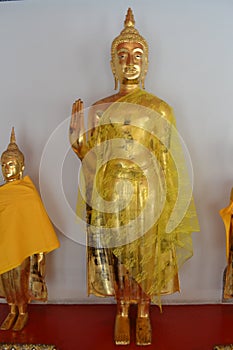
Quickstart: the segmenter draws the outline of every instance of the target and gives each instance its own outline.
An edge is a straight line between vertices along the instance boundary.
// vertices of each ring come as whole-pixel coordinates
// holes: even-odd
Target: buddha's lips
[[[133,67],[127,67],[124,69],[124,73],[129,74],[134,74],[138,71]]]

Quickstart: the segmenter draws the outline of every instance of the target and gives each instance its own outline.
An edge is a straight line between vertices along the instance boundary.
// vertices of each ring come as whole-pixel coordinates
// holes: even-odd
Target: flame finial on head
[[[16,141],[14,127],[12,127],[11,135],[10,140],[10,145],[12,143],[16,143]]]
[[[125,28],[128,27],[133,27],[135,26],[135,22],[133,13],[131,8],[128,8],[127,15],[126,13],[125,23],[124,21]]]
[[[233,201],[233,188],[231,189],[230,200]]]

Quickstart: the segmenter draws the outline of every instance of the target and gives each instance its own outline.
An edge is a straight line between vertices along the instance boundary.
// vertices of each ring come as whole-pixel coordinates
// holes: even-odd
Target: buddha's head
[[[23,177],[24,165],[24,156],[22,152],[19,149],[16,143],[14,128],[12,128],[11,136],[9,145],[8,146],[7,150],[2,153],[1,158],[2,173],[6,182],[17,180],[22,178]]]
[[[138,30],[134,28],[135,23],[133,13],[130,7],[127,12],[126,18],[124,24],[124,28],[119,35],[113,40],[111,48],[111,66],[113,74],[115,78],[115,89],[117,89],[118,81],[122,84],[140,84],[144,89],[144,80],[147,72],[148,64],[148,45],[145,39],[139,34]]]

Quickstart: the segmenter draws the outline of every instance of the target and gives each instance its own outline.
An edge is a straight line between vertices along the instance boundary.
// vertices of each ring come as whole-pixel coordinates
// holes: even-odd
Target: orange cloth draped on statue
[[[219,212],[222,219],[223,220],[226,232],[226,255],[227,259],[229,258],[230,244],[230,239],[231,221],[233,213],[233,201],[231,201],[229,205],[225,208],[221,209]]]
[[[231,199],[230,203],[227,207],[220,210],[219,212],[222,219],[224,223],[226,234],[226,254],[227,264],[224,275],[224,282],[223,295],[224,299],[228,299],[233,298],[233,263],[232,265],[233,259],[233,234],[232,230],[233,226],[233,207],[232,192],[231,195]]]
[[[49,218],[44,207],[38,192],[28,175],[22,179],[7,183],[0,187],[0,270],[0,274],[8,271],[20,265],[24,259],[34,254],[41,253],[47,253],[59,247],[59,242]]]

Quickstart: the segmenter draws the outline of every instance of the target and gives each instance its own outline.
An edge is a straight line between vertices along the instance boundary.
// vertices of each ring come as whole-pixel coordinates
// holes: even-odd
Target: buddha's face
[[[146,63],[146,59],[143,47],[140,43],[132,42],[125,42],[118,45],[116,49],[116,53],[114,65],[115,71],[116,76],[121,83],[125,84],[134,82],[139,83],[141,79],[142,74],[144,74]]]
[[[20,179],[22,176],[22,172],[23,174],[24,167],[16,158],[8,157],[3,157],[1,161],[2,169],[2,173],[5,180],[6,181],[12,181]]]

